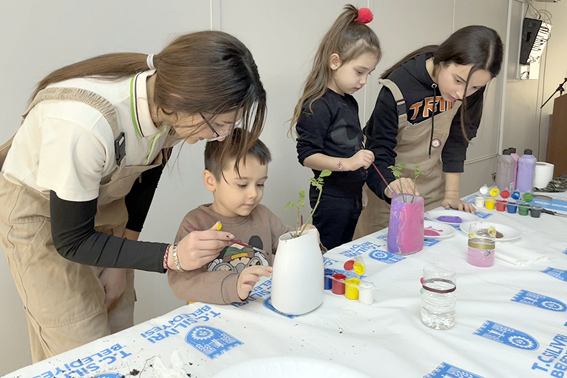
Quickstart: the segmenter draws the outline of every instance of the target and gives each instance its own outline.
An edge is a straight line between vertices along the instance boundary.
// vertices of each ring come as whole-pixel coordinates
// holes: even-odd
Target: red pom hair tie
[[[363,23],[366,24],[372,21],[373,19],[373,15],[372,11],[368,8],[360,8],[358,11],[358,17],[353,21],[358,21]]]

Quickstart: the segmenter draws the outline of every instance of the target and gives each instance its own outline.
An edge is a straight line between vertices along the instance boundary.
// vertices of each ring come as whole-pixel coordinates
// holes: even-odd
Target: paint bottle
[[[500,191],[508,190],[513,191],[515,184],[515,172],[516,162],[512,156],[510,151],[507,149],[503,151],[503,154],[498,156],[497,161],[496,185]]]
[[[521,192],[531,192],[533,187],[533,179],[537,160],[532,154],[532,150],[528,149],[525,149],[524,154],[520,158],[518,162],[518,173],[517,178],[516,189]]]
[[[511,147],[507,149],[510,151],[512,158],[514,158],[515,162],[515,166],[514,181],[517,186],[517,180],[518,166],[519,156],[516,152],[516,148],[515,147]],[[511,188],[511,191],[516,190],[516,188]]]

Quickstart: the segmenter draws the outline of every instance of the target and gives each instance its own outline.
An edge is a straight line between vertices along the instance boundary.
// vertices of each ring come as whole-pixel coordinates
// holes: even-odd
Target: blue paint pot
[[[324,290],[331,290],[332,288],[332,284],[333,280],[332,279],[333,271],[329,269],[325,269],[324,272]]]
[[[508,202],[506,208],[508,213],[515,214],[517,212],[518,206],[516,202]]]
[[[515,201],[516,200],[520,199],[521,195],[522,194],[518,191],[514,191],[511,195],[511,199],[512,197]]]

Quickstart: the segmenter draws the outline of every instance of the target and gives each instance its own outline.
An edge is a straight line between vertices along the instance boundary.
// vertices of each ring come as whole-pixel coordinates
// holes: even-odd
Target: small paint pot
[[[356,278],[350,278],[346,280],[345,281],[346,286],[345,293],[345,297],[348,299],[353,300],[357,300],[359,297],[359,287],[360,279]]]
[[[374,301],[374,292],[375,286],[372,282],[362,281],[361,281],[359,285],[359,299],[358,297],[359,302],[364,304],[367,305],[371,305]]]
[[[533,194],[529,192],[525,192],[527,193],[524,193],[523,197],[523,201],[528,202],[534,201],[533,200]]]
[[[534,218],[539,218],[542,212],[543,208],[540,206],[532,206],[530,209],[530,216]]]
[[[511,194],[511,198],[517,200],[519,200],[521,196],[521,193],[519,191],[515,191]]]
[[[325,269],[324,272],[324,290],[331,290],[333,281],[332,278],[333,271],[329,269]]]
[[[500,194],[501,197],[505,199],[507,199],[511,195],[509,191],[507,190],[503,190]]]
[[[334,294],[341,295],[345,294],[345,283],[346,275],[338,273],[337,273],[332,276],[333,278],[332,287],[332,291]]]
[[[485,200],[483,197],[476,197],[475,200],[475,207],[479,209],[484,208]]]
[[[493,198],[494,197],[498,196],[500,192],[498,188],[495,187],[490,190],[490,194]]]
[[[496,200],[496,210],[502,212],[506,210],[506,207],[507,201],[503,200]]]
[[[495,206],[496,200],[492,198],[487,198],[485,201],[485,205],[487,210],[494,210],[495,208]]]
[[[506,206],[507,212],[511,214],[515,214],[517,211],[518,206],[516,202],[508,202]]]
[[[519,215],[523,216],[527,216],[529,212],[529,205],[523,203],[518,205],[518,209]]]

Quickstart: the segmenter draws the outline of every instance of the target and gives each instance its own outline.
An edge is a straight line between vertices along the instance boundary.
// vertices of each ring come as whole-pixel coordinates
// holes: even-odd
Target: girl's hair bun
[[[358,17],[353,21],[358,21],[363,23],[366,24],[372,21],[373,19],[373,15],[372,11],[368,8],[360,8],[358,11]]]

